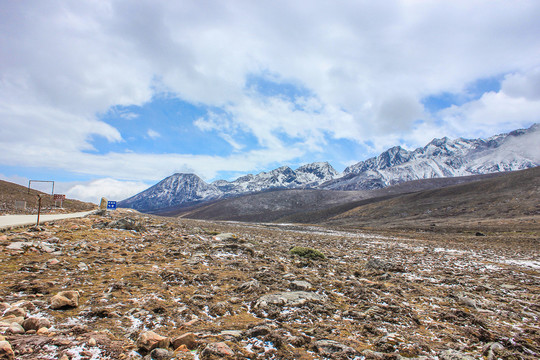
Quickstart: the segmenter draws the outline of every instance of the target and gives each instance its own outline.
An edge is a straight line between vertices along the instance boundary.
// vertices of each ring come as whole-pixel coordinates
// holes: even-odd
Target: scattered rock
[[[185,345],[188,349],[192,350],[196,348],[198,344],[198,343],[194,334],[192,333],[186,333],[182,335],[177,337],[172,340],[172,346],[175,350],[176,349],[182,345]]]
[[[255,307],[258,308],[264,308],[269,305],[288,306],[299,306],[312,301],[323,301],[324,297],[318,294],[312,292],[298,291],[292,291],[290,292],[283,292],[274,294],[264,295],[256,302]]]
[[[51,323],[48,319],[44,318],[31,317],[27,319],[22,323],[22,327],[27,331],[32,330],[36,330],[36,331],[42,328],[49,328],[51,327]]]
[[[15,356],[15,355],[10,343],[7,341],[3,340],[1,341],[0,342],[0,359],[5,360],[14,360]]]
[[[117,220],[112,222],[107,225],[108,228],[111,228],[125,230],[133,230],[138,232],[142,232],[147,230],[145,228],[142,224],[135,220],[127,217]]]
[[[476,232],[475,236],[486,236],[484,233],[480,232]]]
[[[233,351],[226,343],[222,342],[215,343],[211,343],[206,346],[201,353],[201,359],[205,360],[208,359],[212,359],[216,357],[221,358],[234,355]]]
[[[234,234],[230,233],[221,233],[215,236],[214,235],[214,239],[218,241],[229,242],[234,242],[238,241],[238,236]]]
[[[74,308],[78,307],[79,303],[79,291],[62,291],[57,294],[51,299],[51,308],[55,310],[65,309],[70,308]]]
[[[271,332],[271,328],[267,325],[259,325],[245,331],[246,338],[247,337],[262,337],[270,333]]]
[[[15,307],[11,308],[4,313],[5,318],[6,317],[11,315],[17,317],[23,317],[26,315],[26,311],[23,309],[18,307]]]
[[[439,353],[439,359],[442,360],[474,360],[474,358],[459,351],[451,349],[447,350],[445,350]]]
[[[301,280],[296,280],[291,282],[291,288],[294,290],[307,291],[312,289],[313,287],[309,282]]]
[[[259,288],[260,286],[260,284],[258,280],[255,279],[250,281],[242,283],[237,289],[237,291],[244,292],[252,292]]]
[[[314,343],[315,348],[322,356],[326,356],[332,358],[341,358],[349,356],[355,356],[358,352],[353,348],[333,340],[319,340]]]
[[[386,272],[390,271],[391,272],[404,272],[404,268],[400,265],[382,261],[382,260],[374,258],[370,258],[366,264],[365,265],[366,269],[382,271]]]
[[[163,348],[155,348],[143,359],[148,360],[167,360],[171,359],[175,356],[173,352]]]
[[[25,329],[19,324],[14,322],[12,323],[11,323],[7,331],[7,333],[14,334],[23,334],[25,333]]]
[[[156,333],[152,331],[147,331],[140,334],[137,343],[137,347],[144,352],[148,352],[156,348],[168,348],[170,341],[168,337],[161,336]]]

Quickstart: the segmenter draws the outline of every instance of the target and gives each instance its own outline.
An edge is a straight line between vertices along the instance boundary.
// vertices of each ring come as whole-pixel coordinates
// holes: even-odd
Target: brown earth
[[[515,232],[490,228],[481,236],[458,226],[437,232],[392,229],[371,231],[303,225],[253,224],[199,221],[148,216],[124,210],[102,216],[92,215],[82,219],[58,221],[39,228],[11,230],[0,234],[0,331],[18,359],[90,359],[139,359],[157,346],[147,358],[206,359],[226,357],[236,359],[508,359],[538,359],[540,355],[540,282],[539,233],[537,228],[514,222]],[[50,305],[55,293],[70,290],[79,292],[78,306],[53,311]],[[320,250],[325,259],[299,257],[288,252],[294,245]],[[36,331],[27,327],[32,317],[48,319],[51,324]],[[29,330],[15,326],[17,322],[24,323]]]
[[[42,212],[47,213],[75,212],[92,210],[98,207],[94,204],[71,199],[67,199],[62,202],[62,209],[58,200],[56,206],[52,195],[33,189],[28,190],[27,187],[1,180],[0,181],[0,215],[5,214],[30,214],[37,213],[38,207],[38,195],[41,195],[42,201]],[[18,209],[14,206],[16,201],[26,201],[26,209]]]

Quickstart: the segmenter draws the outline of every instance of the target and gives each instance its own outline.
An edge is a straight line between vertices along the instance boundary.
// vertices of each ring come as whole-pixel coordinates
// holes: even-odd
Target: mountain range
[[[306,189],[358,191],[381,189],[414,180],[459,177],[512,171],[532,168],[540,165],[540,125],[535,124],[527,129],[521,129],[483,139],[450,139],[446,137],[433,140],[425,146],[410,151],[398,146],[390,148],[379,155],[357,163],[346,168],[343,173],[339,173],[327,162],[318,162],[305,165],[294,170],[287,166],[283,166],[268,172],[243,176],[233,181],[218,180],[208,184],[195,174],[177,173],[166,178],[155,185],[134,196],[119,202],[119,206],[133,208],[140,211],[164,213],[222,199],[277,189]]]

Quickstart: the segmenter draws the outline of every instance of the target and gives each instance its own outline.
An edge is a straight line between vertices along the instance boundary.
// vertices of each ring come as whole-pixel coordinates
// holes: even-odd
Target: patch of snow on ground
[[[540,269],[540,261],[530,260],[505,260],[504,263],[514,265],[520,266],[533,268],[536,269]]]
[[[92,347],[88,349],[85,349],[87,345],[80,345],[67,350],[67,352],[70,356],[70,360],[80,360],[84,359],[89,360],[106,359],[110,359],[110,357],[104,357],[101,355],[101,351],[102,350],[97,347]],[[89,359],[87,355],[80,355],[83,351],[87,354],[91,355],[91,359],[90,357]]]

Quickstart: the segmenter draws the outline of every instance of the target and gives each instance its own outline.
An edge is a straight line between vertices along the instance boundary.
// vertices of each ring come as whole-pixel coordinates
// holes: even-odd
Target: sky
[[[195,173],[206,181],[234,179],[245,174],[271,170],[285,164],[293,168],[316,161],[327,161],[339,171],[397,145],[410,149],[426,145],[432,138],[487,137],[532,125],[540,120],[540,2],[536,0],[380,0],[295,0],[166,1],[154,0],[80,0],[22,1],[0,0],[0,179],[27,185],[29,180],[55,180],[55,192],[86,201],[98,202],[102,195],[114,201],[124,199],[177,172]]]

